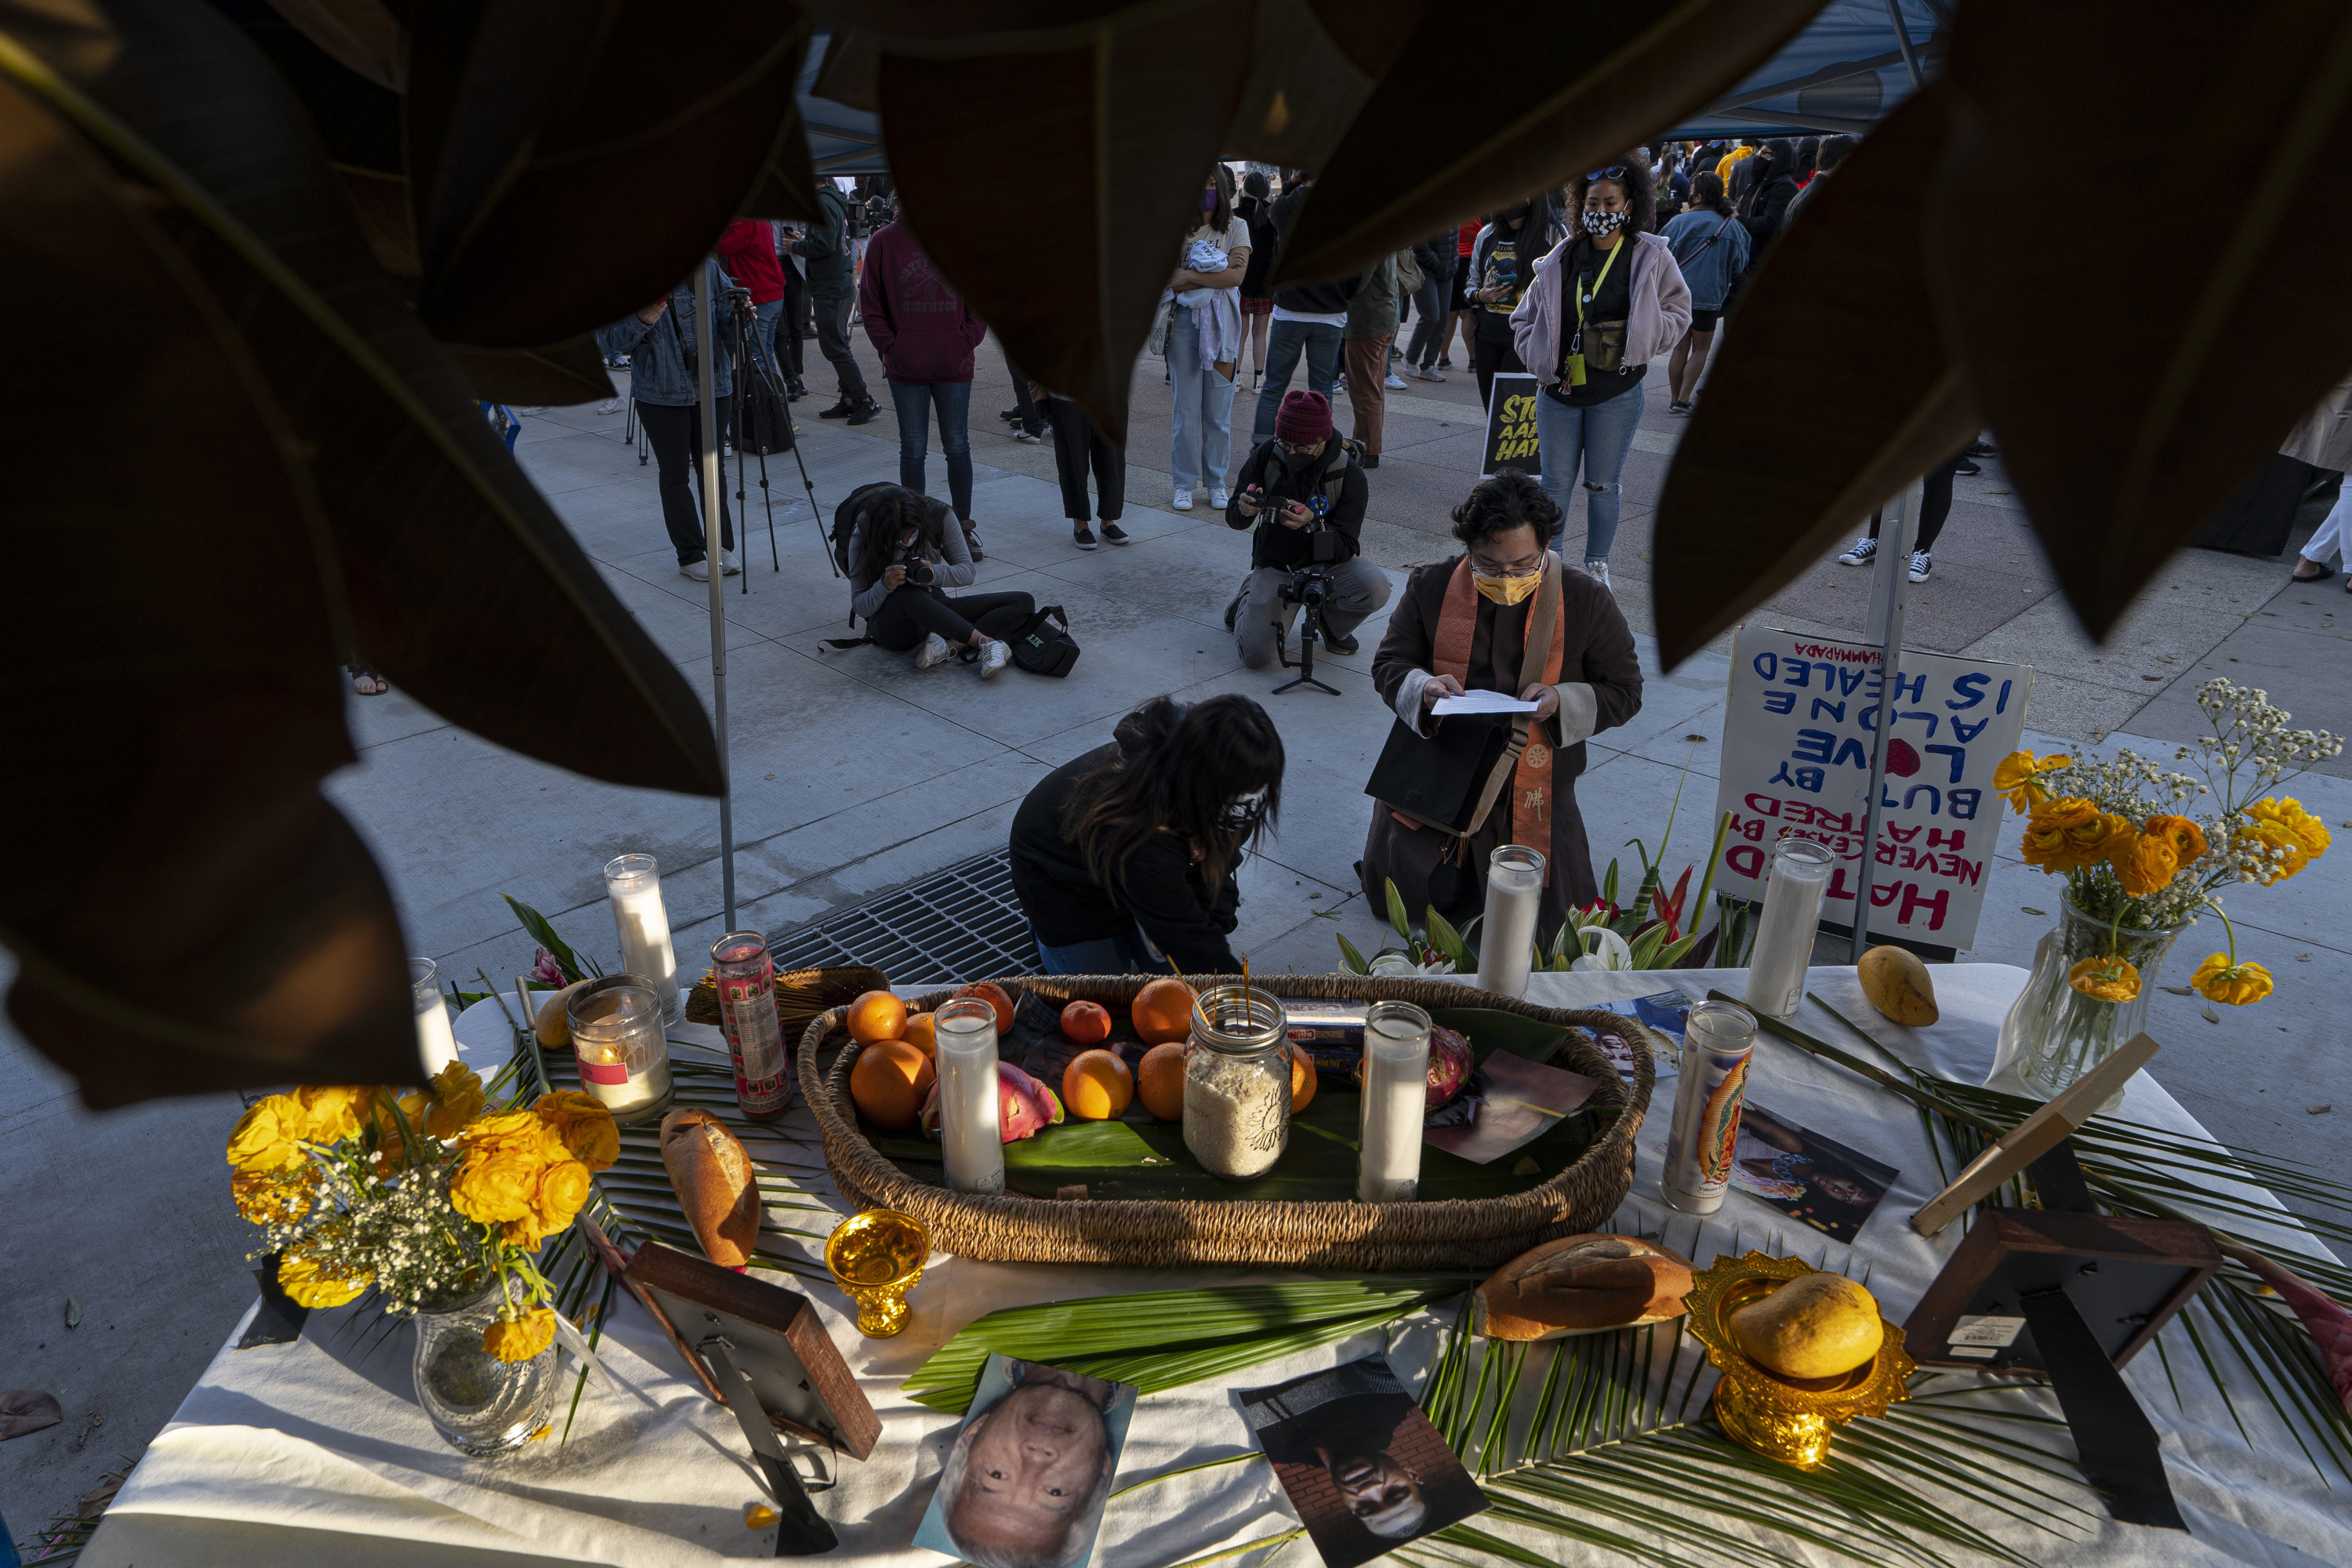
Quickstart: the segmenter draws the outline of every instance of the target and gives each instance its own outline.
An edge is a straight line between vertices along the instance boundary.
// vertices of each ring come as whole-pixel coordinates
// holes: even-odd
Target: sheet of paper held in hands
[[[1537,710],[1538,703],[1520,700],[1505,693],[1476,689],[1458,696],[1443,697],[1433,706],[1433,716],[1442,717],[1459,714],[1502,714],[1532,713]]]

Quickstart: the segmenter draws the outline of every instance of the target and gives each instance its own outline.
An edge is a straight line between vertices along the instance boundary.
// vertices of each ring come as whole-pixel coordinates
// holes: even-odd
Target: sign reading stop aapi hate
[[[1537,416],[1538,378],[1530,374],[1510,373],[1495,374],[1491,383],[1481,474],[1490,477],[1501,471],[1513,470],[1540,477],[1540,462]]]
[[[1737,897],[1760,898],[1772,846],[1785,834],[1821,840],[1838,857],[1822,908],[1823,919],[1851,926],[1866,818],[1868,781],[1882,684],[1883,652],[1876,647],[1746,626],[1734,641],[1717,813],[1733,817],[1716,887]],[[1971,946],[2005,803],[1990,782],[1999,762],[2018,749],[2033,677],[2030,667],[1905,650],[1895,689],[1871,896],[1871,930],[1954,949]]]

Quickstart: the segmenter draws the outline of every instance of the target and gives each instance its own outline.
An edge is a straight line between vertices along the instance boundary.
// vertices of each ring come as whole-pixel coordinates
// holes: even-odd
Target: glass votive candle
[[[640,976],[625,974],[605,977],[580,988],[567,1000],[566,1010],[582,1088],[597,1099],[622,1126],[639,1124],[665,1114],[674,1099],[670,1062],[658,997]]]
[[[676,956],[656,858],[634,852],[614,858],[604,868],[624,972],[636,976],[657,994],[664,1022],[674,1025],[683,1017],[684,997],[677,984]]]
[[[1430,1015],[1415,1005],[1396,1001],[1379,1001],[1368,1008],[1363,1055],[1357,1197],[1364,1203],[1405,1203],[1416,1198],[1428,1096],[1428,1061],[1432,1025]]]
[[[1477,982],[1480,988],[1516,999],[1524,996],[1531,970],[1535,935],[1547,865],[1545,855],[1532,847],[1506,843],[1490,854],[1480,938]]]
[[[917,1218],[898,1211],[875,1208],[845,1221],[831,1233],[825,1247],[825,1263],[837,1286],[858,1306],[858,1331],[869,1337],[889,1337],[902,1331],[909,1318],[905,1296],[922,1277],[930,1247],[928,1231]]]
[[[993,1195],[1004,1193],[1003,1135],[994,1005],[982,997],[950,999],[933,1013],[942,1141],[942,1160],[946,1184],[953,1191]]]
[[[1792,837],[1780,839],[1774,851],[1750,960],[1744,1000],[1755,1012],[1781,1019],[1792,1015],[1801,1001],[1822,902],[1835,858],[1829,847],[1814,840]]]
[[[408,960],[416,1038],[425,1083],[430,1083],[438,1071],[460,1059],[446,1004],[438,985],[437,964],[429,958],[413,956]]]

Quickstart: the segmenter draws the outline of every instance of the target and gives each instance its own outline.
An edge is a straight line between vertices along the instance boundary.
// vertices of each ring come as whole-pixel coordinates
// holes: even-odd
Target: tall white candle
[[[1828,847],[1811,839],[1790,837],[1780,840],[1772,859],[1759,927],[1750,956],[1745,1002],[1754,1012],[1784,1018],[1794,1013],[1802,997],[1822,904],[1835,858]]]
[[[1416,1196],[1426,1110],[1431,1019],[1423,1010],[1408,1003],[1382,1001],[1369,1008],[1366,1026],[1360,1116],[1358,1200],[1369,1203],[1409,1202]]]
[[[1535,932],[1546,868],[1545,856],[1532,847],[1505,844],[1490,855],[1480,939],[1478,987],[1515,998],[1523,997],[1529,976]]]
[[[436,965],[430,958],[412,957],[409,961],[415,1023],[420,1062],[426,1083],[444,1068],[460,1059],[446,1002],[438,988]]]
[[[990,1194],[1003,1194],[1005,1185],[995,1012],[985,998],[963,998],[944,1004],[934,1013],[944,1168],[948,1186],[953,1191]]]
[[[656,998],[651,990],[635,984],[583,989],[566,1005],[581,1085],[624,1124],[645,1120],[667,1109],[672,1096],[672,1073]]]
[[[624,972],[646,981],[658,997],[665,1024],[676,1024],[683,1016],[684,998],[677,985],[676,958],[656,859],[651,855],[629,854],[615,858],[604,868]]]

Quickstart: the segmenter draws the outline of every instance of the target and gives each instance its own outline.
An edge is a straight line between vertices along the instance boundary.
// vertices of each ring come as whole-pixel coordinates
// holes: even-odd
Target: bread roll
[[[710,1111],[682,1108],[666,1115],[659,1132],[664,1163],[684,1215],[712,1262],[739,1271],[747,1266],[761,1226],[761,1206],[750,1158],[738,1138]]]
[[[1692,1265],[1677,1254],[1635,1237],[1588,1235],[1562,1238],[1536,1247],[1507,1263],[1477,1289],[1474,1311],[1474,1331],[1501,1341],[1530,1341],[1679,1316],[1684,1311],[1683,1298],[1692,1285]]]

